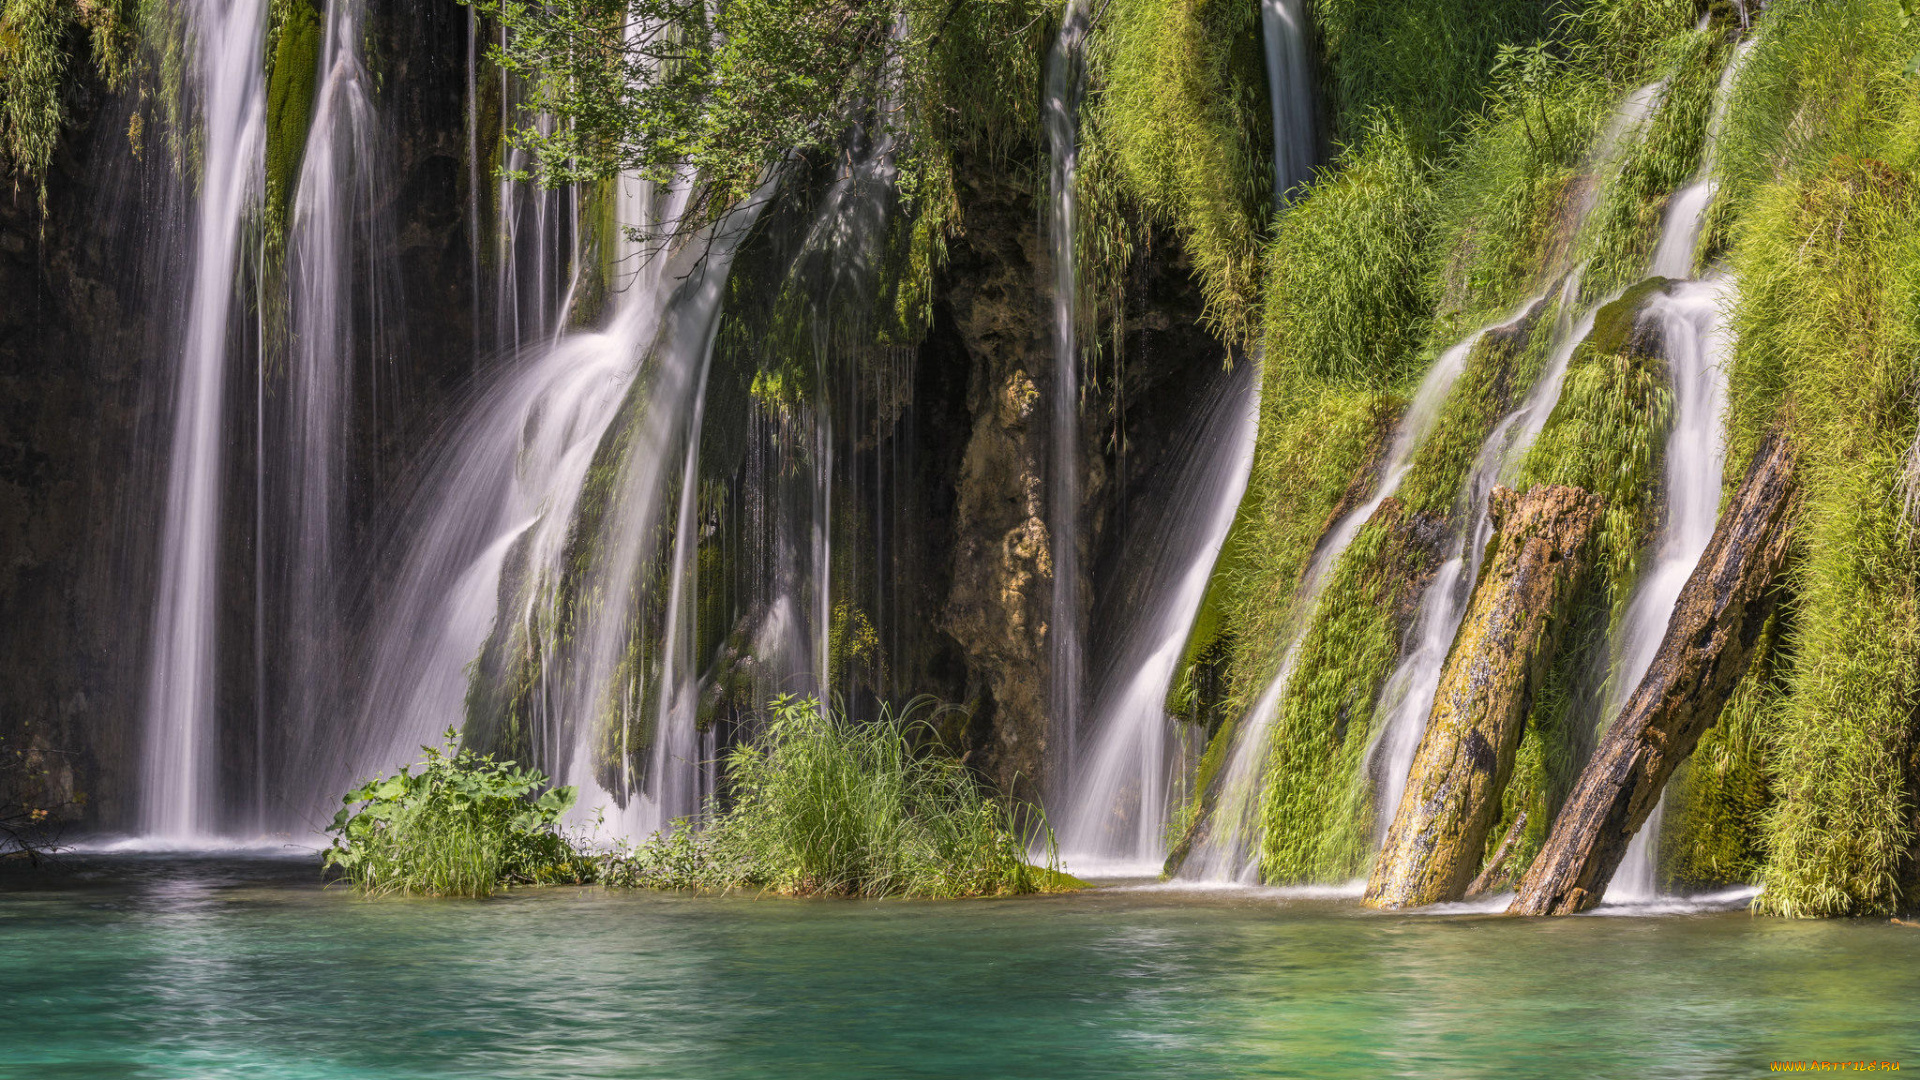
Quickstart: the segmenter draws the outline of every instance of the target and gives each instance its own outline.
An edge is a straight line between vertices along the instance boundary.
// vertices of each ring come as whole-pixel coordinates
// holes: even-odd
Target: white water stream
[[[1261,0],[1260,9],[1273,129],[1274,204],[1283,204],[1291,191],[1310,180],[1317,157],[1315,103],[1309,47],[1306,0]]]
[[[1678,597],[1710,542],[1716,525],[1725,465],[1721,436],[1726,405],[1726,363],[1731,344],[1723,317],[1735,294],[1732,281],[1720,274],[1690,280],[1708,209],[1717,190],[1715,156],[1733,85],[1754,41],[1750,39],[1738,45],[1719,82],[1701,167],[1693,180],[1670,199],[1650,272],[1679,282],[1650,301],[1641,317],[1660,325],[1673,393],[1673,418],[1664,453],[1663,475],[1666,515],[1653,562],[1638,584],[1613,642],[1614,666],[1604,706],[1612,719],[1645,675],[1663,639]],[[1658,897],[1658,855],[1665,794],[1632,840],[1604,897],[1610,901],[1644,902]]]
[[[218,801],[215,698],[221,493],[225,466],[223,419],[230,325],[238,273],[242,225],[257,203],[263,176],[264,101],[261,61],[265,0],[195,0],[187,6],[191,86],[198,105],[204,138],[192,240],[191,284],[172,402],[172,430],[144,722],[140,831],[154,840],[188,844],[213,832]]]
[[[359,0],[337,0],[326,8],[311,121],[289,212],[286,254],[288,340],[283,428],[264,437],[278,444],[261,454],[261,492],[286,488],[264,506],[258,547],[264,551],[277,543],[280,562],[258,591],[284,613],[271,631],[261,612],[260,648],[285,670],[275,692],[262,677],[256,708],[275,715],[296,763],[326,752],[335,735],[328,720],[338,704],[339,666],[346,647],[345,606],[340,583],[351,576],[347,495],[358,356],[380,353],[380,332],[396,271],[392,234],[377,223],[378,184],[384,166],[381,136],[361,52],[363,5]],[[282,788],[300,768],[296,765],[285,775],[262,775]],[[269,738],[264,720],[256,737],[263,745]],[[272,820],[264,806],[257,812],[263,824]]]
[[[1452,558],[1436,573],[1415,620],[1416,646],[1383,688],[1383,722],[1362,761],[1392,789],[1387,806],[1396,806],[1412,754],[1418,743],[1445,658],[1457,628],[1484,543],[1486,497],[1500,473],[1523,455],[1554,406],[1572,352],[1591,326],[1593,307],[1576,320],[1569,315],[1579,276],[1571,273],[1563,282],[1551,354],[1545,369],[1522,405],[1503,419],[1484,443],[1466,489],[1471,546],[1464,535]],[[1473,349],[1491,325],[1473,333],[1447,351],[1428,374],[1400,426],[1378,489],[1371,502],[1337,522],[1314,556],[1295,601],[1296,624],[1275,675],[1237,732],[1207,831],[1180,869],[1181,878],[1254,883],[1258,880],[1260,792],[1271,735],[1299,647],[1311,625],[1311,615],[1334,565],[1380,502],[1395,491]],[[1597,203],[1596,189],[1613,170],[1623,140],[1641,126],[1661,91],[1658,83],[1631,93],[1613,116],[1589,156],[1588,171],[1596,178],[1578,204],[1576,233]],[[1499,326],[1513,326],[1542,298],[1535,296]]]
[[[1165,859],[1165,829],[1172,787],[1180,767],[1180,723],[1167,715],[1166,701],[1219,555],[1247,486],[1258,428],[1258,365],[1242,364],[1217,402],[1201,418],[1191,457],[1179,471],[1160,526],[1151,539],[1155,553],[1144,594],[1147,606],[1129,626],[1091,710],[1093,725],[1089,743],[1073,771],[1070,796],[1053,817],[1063,864],[1081,876],[1146,876],[1158,874]]]
[[[1379,505],[1399,488],[1415,452],[1430,433],[1474,346],[1492,326],[1471,334],[1444,353],[1428,371],[1398,425],[1373,497],[1335,523],[1312,556],[1292,604],[1295,627],[1281,652],[1278,670],[1237,730],[1205,833],[1181,865],[1179,878],[1206,881],[1256,883],[1258,878],[1259,796],[1274,721],[1302,640],[1311,624],[1311,616],[1335,564]]]
[[[1050,728],[1058,742],[1050,755],[1057,771],[1070,771],[1078,756],[1075,741],[1081,709],[1083,662],[1079,542],[1080,452],[1079,356],[1075,320],[1077,289],[1075,233],[1078,118],[1083,76],[1083,49],[1088,20],[1081,0],[1071,0],[1046,65],[1043,116],[1050,158],[1046,233],[1052,270],[1055,374],[1053,392],[1048,525],[1051,536],[1052,582],[1048,626]]]
[[[1493,528],[1485,509],[1493,487],[1520,467],[1556,405],[1572,355],[1591,331],[1597,311],[1616,297],[1603,297],[1574,315],[1581,277],[1578,269],[1567,276],[1556,308],[1551,351],[1544,371],[1521,406],[1504,418],[1483,444],[1462,496],[1469,526],[1429,586],[1414,625],[1413,644],[1383,688],[1377,713],[1384,717],[1363,760],[1376,788],[1375,847],[1383,841],[1403,796],[1445,664],[1471,596]],[[1589,158],[1588,169],[1593,178],[1579,204],[1575,230],[1584,226],[1628,139],[1636,135],[1661,97],[1665,83],[1656,81],[1631,93],[1611,117]]]

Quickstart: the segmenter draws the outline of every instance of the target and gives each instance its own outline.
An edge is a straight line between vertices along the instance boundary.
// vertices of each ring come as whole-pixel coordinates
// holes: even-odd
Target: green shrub
[[[715,811],[703,827],[681,822],[671,832],[609,859],[608,882],[649,887],[723,889],[754,886],[789,895],[950,898],[1030,893],[1058,888],[1061,879],[1050,853],[1043,868],[1028,863],[1029,833],[1017,825],[1011,805],[989,797],[962,763],[915,751],[910,738],[914,706],[897,719],[887,713],[874,723],[861,723],[822,710],[816,700],[781,697],[774,702],[761,737],[733,749],[725,761],[731,804]]]
[[[575,803],[574,787],[550,788],[546,775],[467,750],[452,752],[457,735],[449,729],[446,750],[426,746],[418,773],[405,765],[393,776],[371,780],[348,794],[328,831],[337,837],[324,856],[324,865],[339,870],[354,888],[364,893],[483,897],[506,885],[593,880],[595,862],[577,852],[557,828],[559,820]]]

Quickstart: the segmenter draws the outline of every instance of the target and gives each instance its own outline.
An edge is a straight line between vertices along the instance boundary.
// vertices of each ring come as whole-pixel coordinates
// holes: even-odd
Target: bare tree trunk
[[[1602,514],[1601,499],[1579,488],[1538,485],[1523,496],[1504,488],[1494,490],[1489,507],[1499,530],[1448,659],[1410,777],[1363,899],[1368,906],[1391,908],[1462,899],[1480,864],[1489,831],[1498,820],[1501,802],[1535,692],[1544,677],[1569,601],[1578,594],[1588,568],[1588,542]]]
[[[1747,667],[1775,601],[1773,585],[1785,561],[1795,504],[1795,452],[1784,434],[1776,430],[1762,443],[1700,562],[1681,593],[1655,660],[1581,775],[1573,793],[1559,813],[1546,845],[1530,866],[1508,913],[1534,915],[1572,914],[1596,906],[1622,859],[1631,838],[1652,812],[1669,777],[1717,718]]]

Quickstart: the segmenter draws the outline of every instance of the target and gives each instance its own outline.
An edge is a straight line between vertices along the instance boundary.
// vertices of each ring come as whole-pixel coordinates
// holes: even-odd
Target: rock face
[[[71,125],[54,154],[44,213],[36,204],[31,185],[0,187],[0,745],[0,802],[58,808],[60,815],[85,822],[117,819],[125,808],[125,786],[101,779],[124,777],[138,747],[131,736],[138,705],[138,658],[148,616],[137,582],[118,558],[123,508],[147,476],[134,467],[133,442],[145,408],[139,374],[159,349],[150,317],[133,302],[136,260],[122,247],[143,231],[114,207],[115,186],[127,178],[104,164],[126,142],[124,117],[89,79],[78,77],[65,90]],[[163,204],[166,194],[147,187],[144,193]]]
[[[1568,602],[1578,593],[1588,569],[1588,543],[1603,510],[1599,498],[1574,487],[1538,486],[1523,495],[1501,487],[1492,493],[1489,510],[1499,530],[1449,657],[1405,791],[1368,884],[1363,902],[1375,908],[1398,908],[1463,898],[1478,869],[1489,831],[1499,818],[1501,802],[1535,692],[1545,675]]]
[[[949,258],[936,287],[934,335],[920,351],[929,386],[938,382],[934,367],[964,365],[966,411],[972,421],[949,482],[952,491],[950,585],[936,622],[959,647],[975,712],[972,761],[1002,790],[1033,794],[1050,767],[1048,626],[1053,569],[1047,474],[1052,436],[1053,350],[1049,259],[1031,184],[995,164],[961,162],[955,172],[965,231],[948,243]],[[1119,362],[1083,376],[1079,566],[1101,584],[1085,638],[1093,678],[1128,605],[1128,572],[1152,555],[1131,542],[1130,522],[1154,520],[1177,444],[1228,359],[1227,348],[1202,328],[1202,302],[1178,244],[1163,236],[1129,272],[1117,335],[1109,323],[1099,333],[1118,340]],[[1097,592],[1081,581],[1082,598]]]
[[[1777,598],[1773,586],[1784,563],[1792,532],[1796,463],[1793,447],[1784,435],[1775,432],[1763,442],[1693,574],[1682,591],[1653,663],[1579,778],[1572,795],[1560,810],[1545,846],[1531,864],[1508,913],[1542,915],[1574,914],[1598,904],[1632,837],[1651,814],[1670,776],[1714,723],[1748,667]]]
[[[976,725],[990,723],[991,739],[979,764],[1004,790],[1029,789],[1043,777],[1047,745],[1047,616],[1053,569],[1044,478],[1051,432],[1046,394],[1051,385],[1050,303],[1044,289],[1046,256],[1030,191],[1012,179],[969,170],[962,193],[966,232],[951,245],[942,296],[970,367],[966,396],[973,424],[954,483],[954,544],[951,587],[940,622],[963,650],[971,677],[985,693],[988,716],[976,715]]]

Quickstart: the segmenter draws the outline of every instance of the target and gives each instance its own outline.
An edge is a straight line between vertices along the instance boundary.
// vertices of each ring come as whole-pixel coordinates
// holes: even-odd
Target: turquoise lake
[[[312,860],[77,856],[54,872],[0,874],[0,1075],[9,1078],[727,1077],[1734,1076],[1765,1074],[1770,1060],[1892,1060],[1920,1069],[1920,930],[1878,921],[1786,922],[1729,910],[1516,921],[1484,913],[1379,915],[1344,899],[1115,887],[1070,896],[960,903],[801,901],[610,892],[588,888],[524,890],[486,901],[364,900],[322,884]]]

